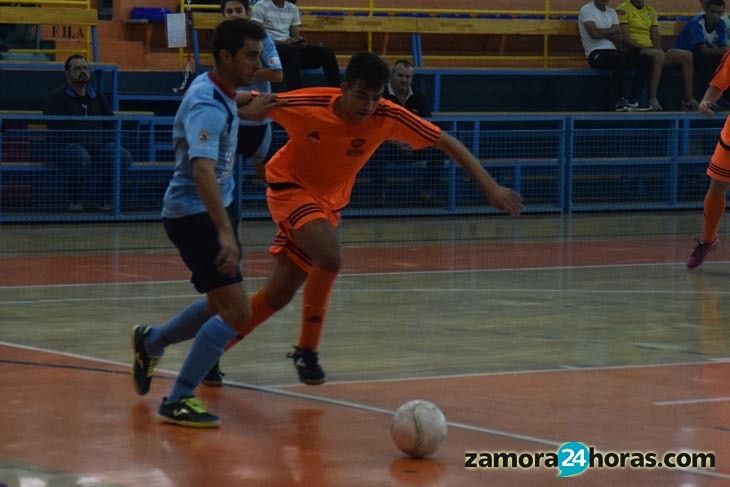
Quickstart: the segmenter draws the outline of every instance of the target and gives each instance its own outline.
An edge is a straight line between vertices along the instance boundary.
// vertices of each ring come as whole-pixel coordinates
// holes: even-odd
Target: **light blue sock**
[[[159,327],[153,327],[145,340],[145,347],[150,355],[157,357],[161,356],[164,352],[165,347],[169,345],[185,341],[195,337],[203,324],[207,322],[212,316],[208,310],[208,303],[206,299],[202,299],[191,304],[170,320]]]
[[[195,339],[173,387],[167,398],[168,403],[174,402],[183,397],[193,395],[194,391],[214,364],[218,361],[223,354],[225,345],[236,335],[236,331],[222,320],[219,316],[215,315],[206,322],[201,328]]]

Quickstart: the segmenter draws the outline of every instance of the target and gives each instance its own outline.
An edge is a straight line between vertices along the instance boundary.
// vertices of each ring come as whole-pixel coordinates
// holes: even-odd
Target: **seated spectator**
[[[725,14],[725,0],[706,0],[704,4],[705,12],[693,18],[685,24],[674,43],[674,48],[692,51],[695,69],[700,75],[703,86],[708,84],[727,49],[727,28],[722,18]]]
[[[383,97],[406,108],[410,111],[424,118],[431,118],[431,111],[428,105],[426,95],[412,87],[414,67],[410,61],[403,59],[399,59],[392,66],[390,79]],[[444,158],[430,149],[414,151],[408,146],[393,143],[397,148],[401,161],[418,163],[425,162],[425,172],[420,193],[420,202],[427,206],[433,206],[446,204],[434,194],[443,169],[443,162]]]
[[[726,11],[721,17],[723,22],[725,23],[727,36],[730,41],[730,18]],[[701,8],[700,15],[706,12],[707,8],[708,0],[699,0]],[[727,44],[730,45],[730,42]],[[727,10],[727,4],[726,7]]]
[[[644,0],[626,0],[617,7],[617,12],[622,30],[624,47],[628,49],[628,54],[630,62],[637,56],[649,56],[652,61],[652,68],[649,85],[649,102],[651,110],[663,110],[657,98],[658,88],[664,67],[676,66],[680,68],[682,76],[684,96],[680,106],[682,110],[695,111],[699,106],[693,95],[693,59],[691,50],[671,49],[665,53],[662,49],[656,9],[646,4]]]
[[[68,211],[97,210],[111,210],[111,190],[114,167],[113,163],[116,145],[113,141],[112,124],[99,121],[50,120],[47,127],[52,131],[49,147],[58,152],[47,154],[47,159],[56,162],[60,170],[63,193],[68,196],[67,207]],[[44,111],[44,115],[87,116],[105,116],[114,114],[105,96],[90,85],[90,70],[86,59],[82,55],[74,54],[65,61],[66,84],[53,91],[48,99]],[[131,156],[126,149],[120,146],[122,166],[128,166],[131,162]],[[88,196],[97,200],[88,200]],[[100,194],[98,189],[105,189]]]
[[[288,90],[298,89],[302,86],[301,73],[301,68],[310,69],[319,68],[323,69],[328,86],[338,87],[340,83],[340,72],[336,57],[333,51],[327,47],[307,44],[306,40],[300,36],[299,29],[301,20],[298,8],[291,1],[281,0],[260,0],[253,5],[251,13],[251,20],[261,23],[267,32],[275,41],[283,67],[285,84]]]
[[[636,72],[632,88],[628,101],[625,92],[625,72],[628,66],[628,55],[616,47],[621,46],[623,36],[616,11],[607,6],[609,0],[593,0],[580,9],[578,20],[579,32],[588,63],[593,69],[611,70],[611,92],[612,106],[617,111],[629,111],[638,108],[638,99],[645,80],[647,79],[651,65],[651,59],[645,56],[633,56]]]

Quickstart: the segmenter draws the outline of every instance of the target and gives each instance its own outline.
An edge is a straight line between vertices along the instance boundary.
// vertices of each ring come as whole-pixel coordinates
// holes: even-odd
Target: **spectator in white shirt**
[[[650,59],[639,56],[629,58],[626,53],[616,48],[622,44],[622,33],[616,11],[607,6],[609,0],[593,0],[581,8],[578,21],[580,35],[588,63],[592,68],[611,71],[611,94],[613,106],[616,111],[629,111],[638,108],[637,100],[651,68]],[[625,71],[631,65],[637,70],[631,92],[627,100],[625,86]]]
[[[301,37],[299,32],[301,20],[298,8],[291,2],[284,0],[260,0],[252,6],[251,20],[260,23],[273,39],[277,47],[284,71],[284,79],[287,89],[292,90],[302,87],[301,74],[301,68],[310,69],[319,68],[323,69],[328,86],[340,86],[340,72],[336,57],[333,51],[326,47],[307,44],[305,39]]]

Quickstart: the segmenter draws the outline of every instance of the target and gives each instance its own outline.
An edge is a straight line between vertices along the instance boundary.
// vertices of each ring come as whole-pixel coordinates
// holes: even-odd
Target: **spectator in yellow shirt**
[[[681,69],[684,95],[681,105],[682,110],[695,111],[699,106],[692,93],[693,81],[693,56],[691,51],[679,49],[671,49],[665,52],[662,48],[656,9],[646,4],[645,0],[626,0],[616,8],[623,35],[623,42],[630,59],[639,56],[646,56],[652,59],[652,70],[649,83],[649,103],[652,110],[658,111],[663,110],[656,96],[664,67],[676,66]]]

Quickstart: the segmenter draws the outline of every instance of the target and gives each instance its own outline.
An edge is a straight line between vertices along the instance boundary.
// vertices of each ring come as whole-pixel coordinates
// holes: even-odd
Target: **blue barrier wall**
[[[709,119],[681,113],[599,114],[440,116],[433,120],[462,141],[485,165],[500,183],[523,193],[527,212],[560,213],[587,211],[700,208],[708,181],[704,172],[724,117]],[[80,133],[48,127],[62,117],[0,114],[0,222],[158,219],[162,195],[172,173],[173,160],[170,117],[134,116],[76,118],[106,122],[108,127],[82,134],[89,140],[105,142],[89,150],[89,160],[83,164],[71,164],[79,154],[64,152]],[[352,216],[441,215],[492,213],[475,184],[455,164],[438,151],[428,150],[414,153],[386,143],[359,175],[351,206],[344,213]],[[267,218],[263,184],[245,162],[239,166],[239,200],[244,218]],[[285,134],[278,128],[274,135],[273,150],[285,142]]]

